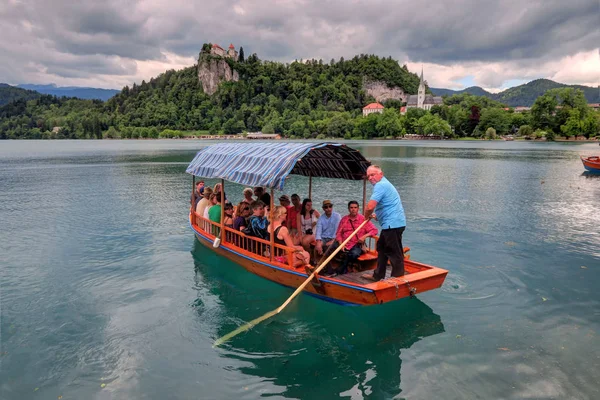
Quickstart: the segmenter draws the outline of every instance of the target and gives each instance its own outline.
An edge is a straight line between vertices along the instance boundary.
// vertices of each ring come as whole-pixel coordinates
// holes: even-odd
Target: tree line
[[[43,95],[35,99],[21,99],[0,107],[0,139],[141,138],[180,137],[191,130],[215,134],[234,134],[246,131],[252,132],[277,133],[290,138],[372,138],[399,137],[407,134],[442,135],[449,137],[478,137],[514,133],[530,136],[545,136],[550,140],[557,135],[594,137],[599,131],[598,113],[588,108],[582,92],[571,88],[553,89],[538,98],[528,113],[517,113],[503,104],[485,97],[462,94],[444,98],[444,104],[434,106],[428,111],[410,108],[404,116],[400,114],[400,100],[389,100],[383,103],[386,108],[382,114],[362,115],[362,107],[375,100],[364,91],[363,82],[364,78],[381,81],[392,87],[401,87],[407,93],[417,93],[419,77],[389,57],[383,58],[372,55],[360,55],[348,60],[301,60],[287,64],[264,61],[253,54],[244,59],[227,61],[240,75],[239,82],[224,82],[213,96],[205,95],[197,76],[197,65],[177,71],[168,71],[149,81],[127,87],[106,102]]]

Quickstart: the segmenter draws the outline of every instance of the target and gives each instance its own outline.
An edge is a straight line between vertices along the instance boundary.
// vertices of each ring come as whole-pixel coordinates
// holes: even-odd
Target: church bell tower
[[[424,107],[425,93],[425,86],[423,76],[423,67],[422,69],[418,91],[417,100],[417,108],[423,109]]]

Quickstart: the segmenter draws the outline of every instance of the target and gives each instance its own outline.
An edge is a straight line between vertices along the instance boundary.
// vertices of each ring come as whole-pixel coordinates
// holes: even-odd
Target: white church
[[[432,106],[437,105],[443,105],[443,100],[441,96],[434,96],[430,94],[426,94],[424,78],[423,77],[423,68],[420,77],[420,82],[417,95],[408,95],[406,107],[402,107],[401,112],[402,114],[406,113],[406,110],[410,108],[418,108],[428,110],[430,110]]]

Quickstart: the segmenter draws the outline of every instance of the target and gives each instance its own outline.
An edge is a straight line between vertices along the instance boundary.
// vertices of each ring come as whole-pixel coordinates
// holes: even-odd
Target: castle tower
[[[424,107],[425,93],[425,86],[423,76],[423,67],[422,69],[418,91],[417,100],[417,108],[419,108],[423,109]]]
[[[238,54],[233,44],[230,44],[227,54],[229,57],[236,61],[237,61],[238,57]]]

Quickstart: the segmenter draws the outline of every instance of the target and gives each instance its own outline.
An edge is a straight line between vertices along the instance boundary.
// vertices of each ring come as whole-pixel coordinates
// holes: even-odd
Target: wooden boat
[[[591,172],[600,173],[600,157],[596,156],[591,156],[589,157],[580,157],[585,169]]]
[[[370,164],[360,152],[345,145],[330,143],[264,143],[226,143],[209,146],[201,149],[185,171],[193,175],[192,189],[194,188],[196,176],[206,178],[219,178],[224,188],[225,180],[249,186],[263,186],[271,189],[271,201],[270,210],[273,210],[274,189],[283,190],[285,179],[291,174],[309,176],[308,198],[312,195],[312,177],[338,178],[363,181],[363,209],[366,202],[366,170]],[[381,304],[441,287],[449,271],[411,260],[405,254],[405,275],[401,277],[389,277],[390,269],[388,265],[388,277],[378,282],[367,280],[361,276],[366,271],[375,269],[377,260],[376,237],[367,242],[369,248],[351,268],[352,272],[334,277],[327,277],[317,274],[311,283],[305,287],[304,293],[344,305],[364,305]],[[189,220],[190,226],[200,243],[253,273],[277,283],[293,288],[299,287],[311,274],[306,268],[293,266],[295,249],[274,243],[273,235],[269,241],[252,237],[204,218],[190,207]],[[217,235],[221,237],[220,245],[214,246]],[[333,265],[341,261],[333,259]]]

